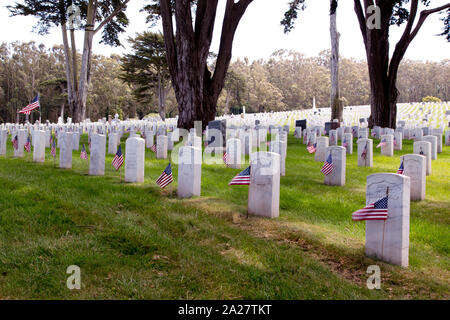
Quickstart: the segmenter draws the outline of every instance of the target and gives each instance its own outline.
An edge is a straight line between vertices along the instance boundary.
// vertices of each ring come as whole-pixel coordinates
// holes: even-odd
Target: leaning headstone
[[[42,130],[36,130],[34,136],[33,162],[44,162],[45,160],[45,148],[46,132]]]
[[[416,141],[418,142],[414,142],[413,149],[414,154],[419,154],[425,156],[427,160],[426,161],[426,174],[427,176],[431,174],[432,170],[431,163],[431,143],[427,141]]]
[[[367,256],[374,257],[386,262],[404,267],[408,267],[409,243],[410,209],[410,178],[404,175],[400,175],[391,173],[378,173],[367,176],[366,202],[367,206],[385,197],[388,190],[388,216],[387,220],[370,220],[366,221],[366,237],[365,252]]]
[[[425,200],[426,182],[426,157],[421,155],[415,154],[402,155],[401,160],[403,164],[403,175],[410,177],[411,182],[410,199],[413,200]]]
[[[145,143],[144,139],[136,136],[132,136],[126,140],[125,166],[125,182],[144,182],[145,162]]]
[[[89,175],[104,175],[105,165],[106,138],[106,135],[93,134],[91,139],[90,156]]]
[[[346,148],[339,146],[331,146],[327,148],[326,159],[328,158],[331,153],[332,159],[333,169],[331,173],[325,176],[324,181],[325,184],[328,185],[345,186],[346,170]]]
[[[167,136],[163,135],[158,135],[157,138],[157,147],[156,158],[159,159],[166,159],[167,157],[168,138]],[[200,138],[198,137],[197,137],[195,138]]]
[[[431,159],[433,160],[437,160],[437,138],[438,137],[434,136],[427,135],[427,136],[422,137],[423,141],[427,141],[431,143]]]
[[[329,144],[328,142],[329,138],[327,137],[319,137],[318,136],[317,141],[315,156],[315,161],[323,162],[327,159],[325,158],[327,151],[328,146],[329,148]]]
[[[200,196],[201,192],[201,176],[202,154],[202,149],[190,146],[186,146],[179,149],[179,155],[178,162],[179,160],[178,173],[178,187],[177,194],[179,198],[185,198],[195,196]]]
[[[70,132],[61,132],[59,136],[59,140],[61,140],[60,145],[60,158],[59,167],[62,168],[67,169],[71,169],[72,167],[72,152],[73,148],[72,146],[73,140],[72,133]]]
[[[353,137],[352,133],[344,133],[342,141],[342,145],[345,149],[346,147],[346,153],[348,154],[352,154],[353,152]]]
[[[385,156],[393,156],[394,154],[394,148],[393,144],[394,136],[390,134],[386,134],[381,136],[381,141],[382,141],[386,142],[381,146],[381,154]]]
[[[241,167],[241,158],[242,154],[241,149],[241,142],[239,139],[233,138],[232,139],[228,139],[226,145],[226,150],[228,161],[228,167],[236,169],[240,169]]]
[[[372,167],[373,165],[373,140],[371,139],[360,139],[357,141],[358,151],[358,166],[368,167]]]
[[[251,155],[251,169],[248,202],[248,213],[254,215],[275,218],[279,217],[280,182],[280,155],[276,153],[266,152],[258,152]]]

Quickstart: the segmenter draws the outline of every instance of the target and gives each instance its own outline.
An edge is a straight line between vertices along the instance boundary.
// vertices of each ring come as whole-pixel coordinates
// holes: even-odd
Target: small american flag
[[[334,144],[335,139],[334,134],[331,134],[330,138],[330,142],[333,142]]]
[[[375,147],[378,148],[379,148],[386,145],[387,144],[386,139],[382,139],[380,143]]]
[[[227,152],[225,151],[223,156],[223,160],[224,164],[228,166],[229,165],[229,161]]]
[[[343,147],[347,148],[348,144],[346,140],[344,140],[342,144]]]
[[[250,180],[251,166],[250,166],[244,170],[234,177],[229,184],[230,185],[248,185],[250,184]]]
[[[29,135],[28,134],[27,141],[24,146],[24,149],[29,153],[31,150],[31,140]]]
[[[56,143],[54,139],[51,146],[51,154],[55,159],[56,155]]]
[[[397,140],[394,136],[394,138],[393,142],[394,146],[397,146]]]
[[[112,162],[113,167],[117,170],[121,167],[124,161],[124,159],[121,148],[121,145],[119,145],[118,149]]]
[[[157,152],[157,148],[155,144],[154,143],[150,149],[152,152],[156,153]]]
[[[403,161],[402,161],[400,166],[398,170],[397,169],[397,174],[403,174],[404,168],[404,166]]]
[[[368,146],[367,142],[365,146],[365,147],[362,153],[361,154],[361,158],[365,160],[367,159]]]
[[[357,211],[352,214],[352,220],[356,221],[369,220],[386,220],[388,216],[388,196],[385,197]]]
[[[311,154],[316,152],[316,145],[318,144],[314,144],[314,145],[310,143],[309,143],[307,147],[308,152]]]
[[[80,155],[80,159],[83,159],[87,160],[88,159],[86,149],[84,144],[83,143],[82,149]]]
[[[164,188],[168,185],[173,182],[173,178],[171,164],[170,162],[168,165],[156,181],[156,185],[157,184],[161,187],[159,188]]]
[[[333,170],[332,155],[330,154],[326,161],[324,163],[323,168],[322,166],[321,172],[326,176],[330,174]]]
[[[39,100],[39,95],[40,94],[36,95],[34,99],[25,107],[21,110],[18,112],[21,113],[29,115],[33,110],[38,108],[40,107]]]
[[[12,140],[13,148],[17,150],[18,148],[18,138],[17,133]]]

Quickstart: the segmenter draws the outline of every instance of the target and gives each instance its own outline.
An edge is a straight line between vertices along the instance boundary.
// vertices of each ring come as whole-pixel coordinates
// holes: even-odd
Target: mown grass
[[[344,187],[325,186],[320,171],[321,163],[316,163],[300,141],[289,136],[286,176],[281,178],[280,219],[272,220],[246,216],[248,186],[228,187],[228,182],[240,170],[228,169],[221,165],[202,165],[202,197],[185,200],[176,199],[177,166],[173,165],[175,182],[161,191],[154,182],[167,164],[169,160],[157,160],[149,149],[146,155],[146,176],[144,184],[127,184],[120,181],[119,175],[110,165],[113,155],[107,155],[105,177],[87,176],[88,164],[79,158],[79,152],[73,152],[73,170],[56,169],[48,149],[45,164],[32,163],[31,153],[20,159],[13,158],[10,143],[7,156],[0,159],[0,183],[3,187],[0,203],[0,298],[63,299],[373,299],[402,298],[448,298],[449,280],[449,200],[450,157],[447,146],[433,164],[433,175],[427,178],[427,200],[411,204],[410,268],[406,269],[389,265],[364,257],[364,224],[351,222],[351,213],[365,204],[365,180],[367,175],[377,172],[395,172],[399,164],[399,155],[412,152],[412,143],[406,142],[403,150],[391,158],[379,156],[379,150],[375,151],[374,168],[357,168],[355,154],[347,157],[347,181]],[[382,290],[368,290],[365,285],[367,277],[366,270],[370,264],[379,264],[382,270]],[[82,290],[68,290],[66,286],[66,268],[70,265],[79,265],[82,273]],[[84,135],[81,142],[87,144],[87,139]]]

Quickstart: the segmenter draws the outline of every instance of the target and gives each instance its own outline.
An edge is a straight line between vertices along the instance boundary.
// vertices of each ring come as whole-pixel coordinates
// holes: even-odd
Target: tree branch
[[[218,91],[219,93],[223,86],[223,80],[225,77],[231,58],[232,52],[232,45],[237,27],[248,6],[253,0],[241,0],[235,4],[233,0],[227,0],[222,30],[220,45],[214,73],[212,80],[210,84],[213,92]]]
[[[357,16],[363,38],[364,43],[367,50],[367,41],[366,24],[366,20],[363,8],[361,4],[360,0],[354,0],[354,10]]]
[[[450,3],[448,3],[446,4],[441,6],[433,9],[425,10],[421,12],[419,20],[416,26],[410,36],[410,42],[414,39],[418,32],[429,15],[439,12],[446,9],[450,8]]]
[[[412,32],[411,32],[415,18],[417,13],[418,5],[418,0],[413,0],[411,7],[411,12],[409,20],[405,30],[401,38],[397,44],[392,58],[390,63],[389,70],[389,76],[392,80],[396,80],[396,75],[401,61],[405,55],[406,51],[410,44],[416,36],[423,25],[428,16],[446,9],[450,7],[450,3],[433,9],[425,10],[421,11],[420,17],[417,24]]]
[[[171,0],[161,0],[160,2],[163,31],[164,39],[166,50],[167,61],[171,75],[173,81],[175,82],[177,71],[177,54],[174,37],[173,23],[172,18],[172,13]]]
[[[118,13],[120,13],[129,2],[131,0],[125,0],[123,4],[121,5],[105,19],[101,22],[99,26],[94,30],[94,34],[95,34],[100,30],[104,27],[103,26],[110,22]]]

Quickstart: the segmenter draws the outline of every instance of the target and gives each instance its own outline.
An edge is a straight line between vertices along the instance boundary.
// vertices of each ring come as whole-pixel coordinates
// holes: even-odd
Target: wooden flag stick
[[[386,220],[383,220],[383,230],[382,239],[382,243],[381,258],[383,258],[384,246],[385,230]],[[389,196],[389,187],[387,187],[386,194],[386,196]]]

